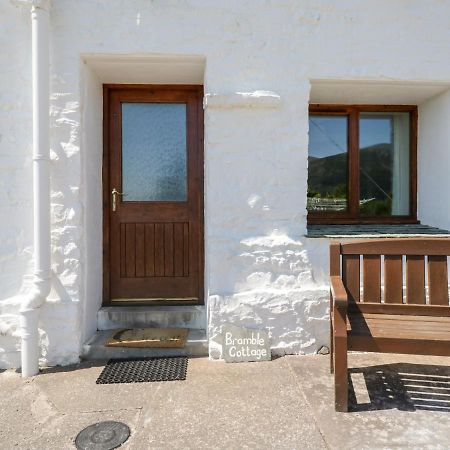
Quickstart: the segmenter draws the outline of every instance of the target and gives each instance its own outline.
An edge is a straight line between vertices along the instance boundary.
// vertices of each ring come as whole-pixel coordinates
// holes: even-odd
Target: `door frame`
[[[203,85],[133,84],[103,84],[103,148],[102,181],[103,203],[102,213],[103,217],[103,285],[102,306],[113,306],[166,305],[204,305],[204,265],[204,185],[204,119],[202,102],[204,89]],[[117,90],[146,91],[151,90],[183,90],[189,92],[196,92],[199,97],[197,112],[197,133],[198,163],[197,174],[201,177],[199,197],[200,204],[199,219],[199,241],[198,262],[199,266],[198,277],[198,301],[183,301],[173,300],[163,301],[159,300],[151,301],[146,300],[138,301],[111,302],[110,289],[110,209],[111,199],[109,182],[110,164],[110,106],[109,101],[111,92]]]

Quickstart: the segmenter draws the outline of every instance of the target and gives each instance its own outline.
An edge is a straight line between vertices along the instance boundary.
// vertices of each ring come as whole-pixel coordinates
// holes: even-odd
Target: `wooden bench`
[[[426,238],[372,240],[346,243],[331,243],[330,248],[330,294],[331,370],[335,378],[335,407],[337,411],[348,411],[348,377],[347,354],[349,350],[356,351],[450,356],[450,313],[447,258],[450,254],[450,239]],[[384,271],[380,270],[383,262]]]

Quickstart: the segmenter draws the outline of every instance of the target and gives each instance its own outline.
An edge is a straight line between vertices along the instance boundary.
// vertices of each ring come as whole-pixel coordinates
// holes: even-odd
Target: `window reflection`
[[[409,136],[409,113],[387,113],[375,112],[373,113],[361,113],[359,126],[360,134],[359,158],[360,162],[360,215],[372,216],[409,215],[410,173],[409,151],[410,147]]]
[[[308,166],[308,192],[307,207],[309,211],[331,211],[338,212],[347,210],[347,199],[348,135],[348,123],[347,116],[341,116],[311,115],[309,119],[309,143]]]

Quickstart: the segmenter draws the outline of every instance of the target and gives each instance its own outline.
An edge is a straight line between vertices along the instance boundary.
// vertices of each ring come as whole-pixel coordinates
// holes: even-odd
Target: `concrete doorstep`
[[[0,449],[72,449],[77,433],[87,426],[100,421],[113,420],[124,422],[131,428],[130,439],[120,448],[137,450],[148,449],[326,449],[392,449],[397,448],[450,449],[450,358],[396,355],[351,354],[350,359],[350,374],[352,382],[350,387],[351,413],[335,413],[333,402],[333,379],[329,372],[328,356],[295,356],[279,358],[269,362],[229,364],[198,358],[190,359],[186,381],[100,385],[94,384],[104,365],[102,361],[90,361],[74,366],[45,369],[39,376],[23,381],[15,370],[5,370],[0,375]]]

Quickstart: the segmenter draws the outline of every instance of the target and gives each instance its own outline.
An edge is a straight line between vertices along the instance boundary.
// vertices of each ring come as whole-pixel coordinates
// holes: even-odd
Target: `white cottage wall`
[[[31,50],[31,28],[29,11],[24,12],[15,8],[8,2],[0,2],[0,43],[5,63],[0,68],[0,240],[0,367],[20,367],[20,346],[17,311],[20,303],[25,297],[30,285],[30,277],[24,279],[24,275],[31,273],[33,267],[32,254],[33,219],[32,206],[32,115]]]
[[[81,61],[81,85],[82,95],[81,104],[82,118],[81,122],[82,142],[81,160],[82,166],[82,174],[81,195],[83,199],[84,211],[84,228],[83,239],[84,253],[83,276],[84,300],[82,308],[82,341],[85,342],[97,332],[97,313],[102,304],[103,262],[102,252],[103,248],[102,225],[103,221],[102,178],[103,132],[103,91],[102,84],[96,75],[87,64]]]
[[[418,208],[419,218],[425,223],[446,229],[450,229],[450,201],[449,197],[450,189],[450,129],[449,125],[450,111],[450,90],[442,94],[434,97],[419,106],[419,138],[418,169],[418,197],[419,201]]]
[[[228,1],[223,4],[206,0],[153,1],[141,0],[54,0],[51,15],[51,111],[53,267],[61,283],[53,293],[42,322],[44,362],[66,364],[77,360],[81,343],[95,330],[94,314],[99,305],[100,267],[97,217],[92,210],[98,208],[99,196],[90,197],[89,183],[99,174],[99,129],[99,82],[84,66],[83,55],[203,55],[206,60],[205,93],[224,95],[261,90],[274,91],[282,100],[277,108],[207,106],[205,112],[205,222],[206,268],[205,287],[208,306],[212,357],[220,357],[219,327],[227,320],[270,330],[275,350],[280,353],[311,353],[328,341],[327,306],[327,241],[305,239],[309,81],[314,79],[395,81],[405,83],[450,81],[450,62],[448,55],[450,4],[440,1],[345,0],[338,2],[327,0]],[[31,128],[30,37],[29,14],[3,0],[0,10],[5,26],[0,27],[0,41],[9,61],[0,67],[1,203],[3,222],[0,228],[1,314],[15,314],[22,290],[23,277],[31,272],[31,201],[30,182],[31,172]],[[10,337],[0,337],[1,365],[16,364],[8,355],[12,351]],[[426,199],[440,187],[419,179],[420,196]],[[429,152],[433,135],[421,132],[419,152]],[[443,217],[434,225],[449,226]]]

